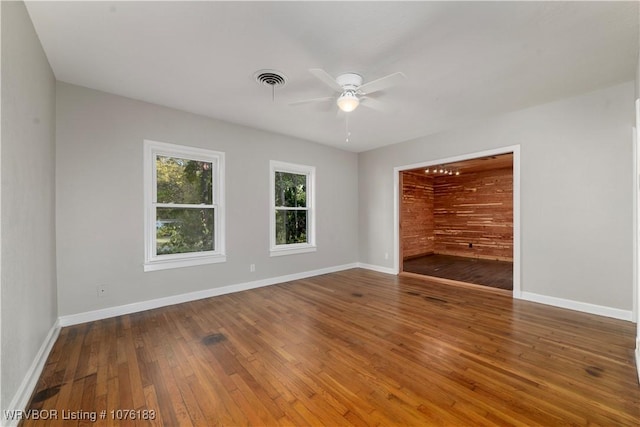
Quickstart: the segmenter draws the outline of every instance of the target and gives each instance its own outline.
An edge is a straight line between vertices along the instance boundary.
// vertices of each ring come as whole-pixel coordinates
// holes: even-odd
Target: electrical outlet
[[[388,260],[389,259],[389,255],[390,254],[386,253],[384,255],[385,260]]]
[[[250,272],[255,272],[255,264],[250,264]]]
[[[105,285],[98,285],[97,288],[97,295],[99,298],[103,297],[107,295],[107,286]]]

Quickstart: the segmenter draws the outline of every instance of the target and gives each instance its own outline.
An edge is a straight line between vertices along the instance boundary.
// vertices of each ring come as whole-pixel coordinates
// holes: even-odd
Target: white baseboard
[[[270,278],[204,290],[144,301],[75,314],[63,316],[59,317],[59,323],[62,327],[119,316],[167,306],[201,299],[268,286],[276,284],[345,270],[359,267],[357,263],[343,265]]]
[[[520,299],[573,310],[622,320],[633,321],[632,310],[624,310],[603,306],[548,296],[522,291],[520,297]]]
[[[32,394],[36,387],[49,355],[58,336],[60,331],[60,325],[58,320],[49,331],[39,350],[17,391],[7,409],[10,410],[26,410]],[[5,418],[5,414],[1,414],[0,425],[8,427],[18,426],[20,419],[9,420]]]
[[[357,267],[387,274],[396,275],[396,271],[392,268],[379,266],[370,264],[362,263],[357,263]]]

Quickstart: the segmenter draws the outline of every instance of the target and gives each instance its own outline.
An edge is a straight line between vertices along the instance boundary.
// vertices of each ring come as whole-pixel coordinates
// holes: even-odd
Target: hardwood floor
[[[633,358],[635,324],[522,301],[480,290],[461,288],[356,269],[69,327],[62,329],[29,407],[59,410],[59,420],[25,421],[22,425],[164,425],[175,426],[296,425],[456,425],[573,425],[638,426],[640,421],[640,391]],[[155,410],[155,420],[116,420],[118,410]],[[61,420],[62,411],[97,411],[97,422]]]
[[[424,275],[442,278],[507,290],[513,290],[513,262],[479,259],[447,255],[431,254],[418,257],[414,257],[403,261],[403,271]]]

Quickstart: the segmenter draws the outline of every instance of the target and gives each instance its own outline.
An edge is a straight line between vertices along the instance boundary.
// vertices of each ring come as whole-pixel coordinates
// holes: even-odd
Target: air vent
[[[277,71],[273,70],[258,70],[254,75],[257,82],[264,85],[272,87],[278,86],[283,87],[286,83],[286,77],[281,73]]]

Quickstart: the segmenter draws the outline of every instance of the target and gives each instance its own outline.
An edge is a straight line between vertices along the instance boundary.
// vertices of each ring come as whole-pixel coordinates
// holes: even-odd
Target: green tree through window
[[[284,172],[275,172],[275,181],[276,231],[276,244],[284,244],[307,243],[307,213],[306,186],[307,176],[299,174]]]
[[[194,252],[214,251],[214,208],[204,208],[199,206],[212,204],[212,164],[207,162],[157,155],[156,160],[157,182],[157,203],[164,206],[156,208],[156,254],[161,255]],[[167,207],[166,204],[179,205],[175,207]],[[188,207],[183,205],[195,205]]]
[[[271,176],[271,207],[270,256],[277,256],[316,251],[315,240],[315,167],[281,162],[272,160],[270,164]]]

